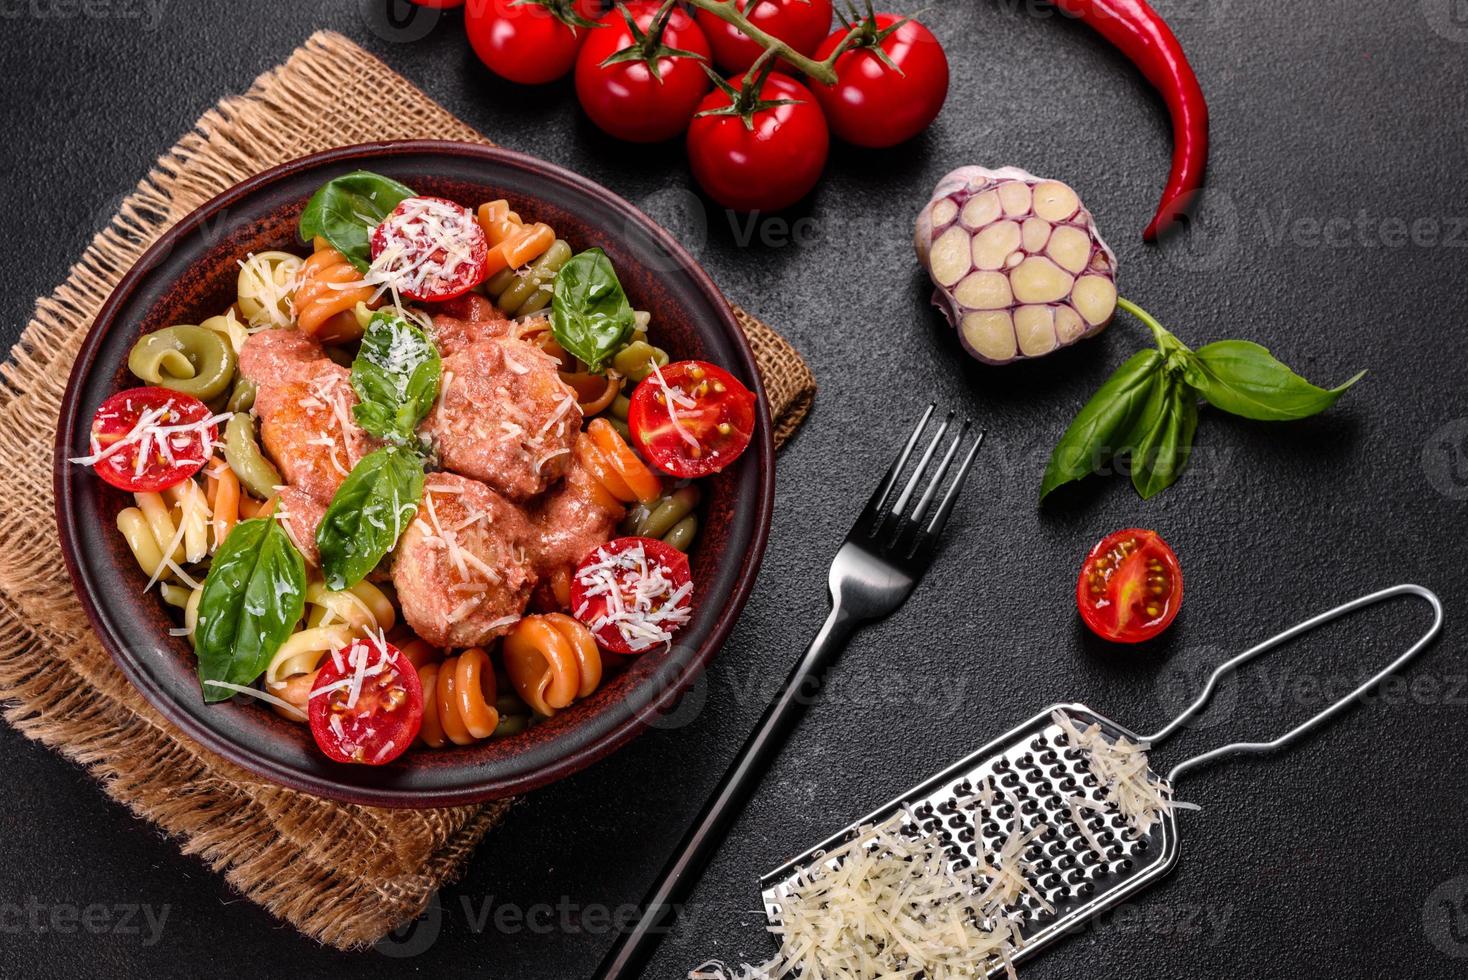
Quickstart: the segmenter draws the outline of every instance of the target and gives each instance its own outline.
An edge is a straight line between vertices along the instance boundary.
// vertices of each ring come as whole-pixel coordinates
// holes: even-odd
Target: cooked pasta
[[[131,348],[128,359],[129,370],[144,381],[210,402],[225,394],[234,378],[237,362],[235,352],[228,339],[220,333],[200,326],[179,324],[145,334]]]
[[[659,539],[681,551],[689,550],[698,531],[698,520],[695,510],[702,496],[696,485],[689,484],[648,504],[640,503],[630,509],[620,528],[626,534]]]
[[[662,493],[661,479],[641,460],[617,431],[606,419],[595,418],[588,425],[582,438],[577,440],[574,451],[578,460],[609,495],[623,503],[641,502],[648,503],[658,499]]]
[[[300,257],[284,251],[268,251],[249,255],[241,264],[237,282],[237,302],[250,327],[257,329],[286,327],[292,323],[292,303],[297,281],[304,263]]]
[[[424,711],[419,737],[423,744],[437,749],[448,744],[467,745],[493,737],[514,734],[525,726],[525,706],[512,696],[497,695],[498,684],[489,656],[482,647],[473,647],[443,661],[426,663],[417,668],[424,699]]]
[[[250,336],[247,324],[239,319],[235,307],[231,306],[222,314],[207,318],[200,322],[200,326],[219,334],[228,341],[237,356]]]
[[[293,297],[293,308],[298,328],[324,342],[342,342],[361,337],[363,327],[355,311],[359,304],[371,304],[377,290],[362,280],[362,274],[341,253],[322,242],[317,242],[317,249],[301,268]]]
[[[590,630],[577,620],[561,612],[524,617],[503,640],[502,653],[506,674],[519,697],[539,715],[547,717],[594,692],[600,683],[602,672],[601,652]]]
[[[392,602],[384,592],[372,583],[364,580],[349,588],[338,591],[329,590],[321,581],[309,582],[305,593],[307,627],[331,626],[341,624],[361,635],[390,630],[396,622],[396,613]]]
[[[521,271],[508,266],[486,280],[485,291],[498,308],[508,316],[519,318],[539,312],[549,306],[553,295],[553,283],[556,275],[572,254],[570,245],[556,238],[547,250]]]
[[[344,624],[303,629],[291,634],[273,656],[264,676],[265,690],[298,709],[301,716],[283,715],[294,720],[304,720],[311,688],[321,664],[327,657],[348,647],[356,637],[353,630]]]
[[[263,455],[256,438],[254,421],[247,412],[238,411],[234,414],[226,425],[224,447],[226,461],[241,483],[249,492],[262,499],[270,498],[283,481],[278,469]]]

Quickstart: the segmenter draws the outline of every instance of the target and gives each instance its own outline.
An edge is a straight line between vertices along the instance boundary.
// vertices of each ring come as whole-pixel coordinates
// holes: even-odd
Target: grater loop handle
[[[1281,748],[1335,716],[1389,675],[1401,669],[1434,639],[1442,627],[1443,611],[1440,599],[1431,591],[1416,584],[1400,584],[1357,598],[1295,625],[1223,663],[1210,675],[1201,694],[1193,703],[1163,728],[1144,740],[1154,746],[1174,733],[1207,705],[1221,679],[1256,657],[1302,634],[1366,606],[1398,596],[1408,595],[1420,597],[1432,607],[1434,619],[1430,627],[1410,648],[1342,698],[1274,740],[1266,742],[1237,742],[1217,748],[1181,762],[1168,773],[1167,781],[1173,785],[1182,773],[1230,755],[1267,753]]]

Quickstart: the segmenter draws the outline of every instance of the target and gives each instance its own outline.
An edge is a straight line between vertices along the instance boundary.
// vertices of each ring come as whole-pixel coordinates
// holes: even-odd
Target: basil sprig
[[[353,410],[356,421],[364,430],[375,437],[401,443],[411,440],[417,427],[431,410],[438,395],[441,377],[441,359],[429,336],[399,313],[391,310],[380,310],[374,314],[364,334],[358,354],[351,367],[351,384],[359,399]]]
[[[354,586],[373,570],[392,548],[415,514],[422,497],[425,474],[424,460],[416,451],[399,445],[390,444],[362,458],[337,490],[318,527],[316,537],[322,573],[329,589],[340,590]]]
[[[304,560],[280,525],[272,518],[256,518],[239,522],[215,553],[200,596],[193,640],[205,702],[227,700],[236,692],[207,682],[212,680],[241,685],[251,684],[267,669],[269,662],[303,614],[306,579]]]
[[[564,349],[586,364],[589,371],[596,372],[610,356],[626,344],[633,332],[635,324],[634,312],[608,258],[600,248],[592,248],[573,256],[561,267],[556,276],[551,307],[552,335]]]
[[[1110,377],[1075,417],[1052,453],[1041,484],[1041,501],[1060,485],[1079,480],[1118,457],[1129,457],[1132,483],[1144,500],[1173,485],[1188,464],[1197,424],[1199,397],[1222,411],[1250,419],[1272,421],[1301,419],[1324,411],[1365,374],[1364,370],[1333,389],[1321,388],[1300,377],[1256,343],[1229,339],[1191,350],[1142,309],[1123,299],[1118,305],[1145,323],[1151,330],[1158,347],[1135,354]]]
[[[316,236],[322,237],[364,273],[369,267],[371,260],[369,238],[372,229],[391,213],[402,201],[415,195],[411,189],[392,179],[366,171],[358,170],[330,180],[315,192],[308,202],[299,222],[299,233],[302,241],[309,242]]]

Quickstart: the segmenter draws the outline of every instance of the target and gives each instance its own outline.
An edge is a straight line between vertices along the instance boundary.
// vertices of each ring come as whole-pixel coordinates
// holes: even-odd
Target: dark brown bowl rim
[[[771,526],[774,498],[774,443],[768,403],[754,355],[725,298],[699,264],[673,236],[625,199],[581,175],[525,154],[480,144],[435,140],[369,142],[331,149],[283,163],[231,187],[182,218],[138,258],[103,304],[72,367],[61,405],[55,441],[55,510],[64,561],[79,600],[102,645],[135,688],[174,725],[206,747],[251,772],[289,788],[348,803],[377,806],[422,808],[476,803],[526,792],[578,772],[626,744],[690,688],[725,641],[753,588]],[[757,388],[757,431],[751,447],[756,457],[759,490],[752,538],[744,548],[738,578],[721,613],[700,645],[666,686],[654,672],[635,690],[639,706],[595,740],[585,740],[549,764],[517,778],[491,778],[451,790],[405,789],[353,785],[265,760],[182,710],[142,667],[115,634],[84,581],[77,557],[80,540],[71,487],[80,469],[66,463],[81,404],[82,381],[90,375],[103,337],[116,325],[118,312],[159,258],[172,250],[177,242],[222,210],[243,202],[260,188],[305,169],[377,157],[412,154],[436,154],[472,158],[519,170],[601,200],[667,250],[680,274],[686,275],[720,315],[719,322]]]

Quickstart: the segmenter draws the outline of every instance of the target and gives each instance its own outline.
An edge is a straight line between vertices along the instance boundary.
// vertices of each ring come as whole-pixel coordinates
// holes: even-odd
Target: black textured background
[[[609,943],[601,910],[635,902],[761,709],[760,685],[774,683],[825,613],[824,574],[834,548],[883,459],[929,396],[976,415],[992,433],[936,573],[898,615],[859,634],[841,665],[838,695],[813,710],[697,892],[688,923],[666,943],[648,976],[673,979],[705,958],[767,955],[755,883],[762,872],[1052,701],[1078,699],[1138,729],[1156,728],[1208,664],[1334,602],[1405,579],[1440,590],[1450,625],[1401,686],[1280,757],[1228,763],[1187,779],[1181,793],[1205,809],[1183,817],[1184,857],[1176,875],[1131,907],[1031,964],[1028,977],[1462,976],[1468,966],[1468,850],[1464,830],[1468,689],[1459,622],[1468,609],[1461,550],[1468,496],[1463,277],[1468,250],[1464,120],[1468,75],[1468,7],[1462,0],[1164,1],[1212,101],[1214,142],[1206,207],[1189,234],[1161,249],[1139,243],[1169,161],[1166,114],[1136,73],[1088,31],[1024,0],[946,3],[925,14],[953,61],[952,93],[938,124],[912,145],[879,154],[839,148],[814,199],[786,219],[735,225],[691,196],[681,146],[632,150],[603,138],[579,115],[568,83],[530,91],[495,82],[473,59],[454,14],[411,43],[367,17],[359,0],[240,3],[6,0],[0,4],[5,139],[0,141],[7,233],[0,236],[0,337],[8,343],[150,163],[204,110],[286,57],[317,26],[346,32],[488,135],[600,180],[682,233],[728,295],[781,328],[807,356],[822,385],[813,415],[780,459],[776,524],[757,591],[732,639],[675,725],[519,805],[421,926],[388,950],[347,955],[321,949],[234,895],[224,881],[101,794],[78,767],[0,727],[0,973],[6,976],[403,975],[572,980],[587,975]],[[1363,367],[1372,373],[1327,416],[1285,427],[1204,414],[1193,469],[1162,497],[1143,504],[1121,480],[1097,481],[1042,514],[1033,501],[1046,453],[1080,403],[1146,334],[1124,318],[1099,339],[1034,364],[992,370],[965,361],[931,309],[908,242],[912,218],[939,175],[962,163],[1017,164],[1076,185],[1120,256],[1122,289],[1190,341],[1252,337],[1316,381],[1334,383]],[[1223,693],[1223,709],[1158,753],[1160,763],[1231,738],[1275,733],[1400,647],[1427,615],[1403,601],[1297,645]],[[1081,555],[1099,535],[1128,524],[1158,528],[1182,556],[1188,607],[1158,648],[1131,652],[1091,641],[1077,624],[1070,591]],[[143,905],[166,918],[160,934],[69,919],[66,910]],[[504,906],[530,913],[535,929],[501,917]]]

